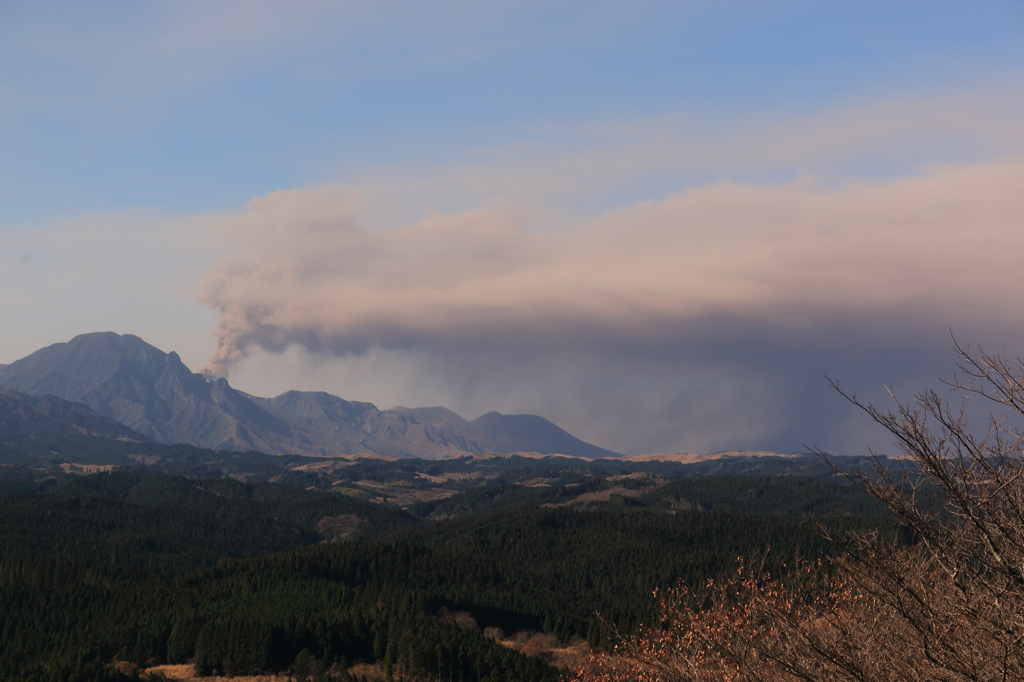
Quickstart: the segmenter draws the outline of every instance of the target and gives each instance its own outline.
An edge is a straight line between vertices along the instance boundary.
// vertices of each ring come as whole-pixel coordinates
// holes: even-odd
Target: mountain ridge
[[[432,459],[471,454],[523,451],[586,457],[615,457],[620,455],[577,439],[546,419],[535,415],[502,415],[494,411],[470,422],[444,407],[379,409],[371,403],[346,400],[325,392],[288,391],[270,399],[253,396],[231,387],[226,379],[211,380],[188,369],[175,352],[165,353],[134,335],[97,332],[46,347],[8,365],[0,366],[0,384],[29,395],[50,394],[62,399],[81,403],[97,414],[110,418],[153,440],[164,443],[183,443],[207,449],[318,456],[367,454]]]

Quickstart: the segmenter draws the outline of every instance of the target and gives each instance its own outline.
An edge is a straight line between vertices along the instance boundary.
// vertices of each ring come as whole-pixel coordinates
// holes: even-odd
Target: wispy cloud
[[[1020,157],[1024,152],[1024,100],[1020,94],[1024,73],[1006,73],[973,87],[895,95],[838,103],[811,111],[743,112],[725,118],[713,112],[679,111],[648,117],[537,124],[506,132],[515,142],[460,150],[455,157],[441,162],[393,165],[346,176],[345,183],[360,193],[363,218],[378,226],[414,222],[426,207],[442,212],[455,212],[466,206],[500,197],[518,206],[568,210],[550,218],[553,226],[575,221],[581,211],[592,215],[626,203],[674,193],[725,178],[753,183],[778,182],[780,177],[811,176],[818,185],[835,185],[851,177],[904,177],[936,159],[959,163]]]

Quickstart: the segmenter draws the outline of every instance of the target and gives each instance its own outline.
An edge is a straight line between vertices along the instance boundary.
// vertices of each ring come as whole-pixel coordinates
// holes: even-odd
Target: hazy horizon
[[[7,364],[47,345],[93,330],[130,333],[257,396],[316,389],[383,407],[443,405],[470,419],[489,411],[540,414],[587,442],[625,453],[824,449],[850,455],[887,447],[890,439],[829,387],[826,376],[869,400],[886,401],[885,384],[903,396],[951,377],[955,367],[949,339],[1024,356],[1024,321],[1014,297],[1024,282],[1015,261],[1024,243],[1024,7],[1017,3],[640,3],[395,3],[114,3],[98,6],[13,2],[0,11],[0,170],[0,363]]]

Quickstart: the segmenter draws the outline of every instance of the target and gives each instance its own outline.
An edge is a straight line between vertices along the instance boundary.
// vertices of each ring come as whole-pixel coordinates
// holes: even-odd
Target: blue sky
[[[7,3],[1,12],[3,76],[4,222],[17,224],[92,211],[148,210],[181,211],[234,210],[254,195],[354,178],[369,170],[414,162],[461,161],[506,145],[539,146],[535,154],[596,144],[544,134],[549,127],[641,121],[650,117],[680,116],[701,127],[752,117],[786,117],[903,93],[983,86],[1016,76],[1021,61],[1024,8],[1011,2],[705,3],[111,3]]]
[[[950,357],[940,340],[953,326],[977,342],[1015,346],[1018,311],[991,304],[990,250],[1005,254],[1016,246],[1014,195],[1024,151],[1024,6],[1018,2],[420,3],[308,2],[6,3],[0,13],[0,363],[89,330],[135,333],[199,369],[209,360],[243,390],[320,389],[382,405],[444,403],[471,417],[490,410],[541,413],[601,445],[630,451],[863,446],[873,436],[827,393],[823,373],[874,389],[884,380],[912,389],[948,373]],[[792,276],[815,265],[826,264],[811,280]],[[840,236],[830,242],[814,236],[828,228]]]

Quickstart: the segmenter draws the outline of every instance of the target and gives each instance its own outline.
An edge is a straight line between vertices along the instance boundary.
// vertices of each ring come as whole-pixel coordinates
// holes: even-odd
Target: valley
[[[442,407],[384,409],[323,394],[289,392],[270,400],[249,396],[188,372],[180,362],[133,337],[103,334],[80,337],[1,368],[0,436],[0,680],[183,679],[187,676],[351,681],[408,679],[554,682],[657,617],[651,590],[696,585],[734,571],[739,556],[777,574],[794,562],[825,559],[841,548],[823,536],[872,531],[900,541],[900,532],[875,500],[838,473],[871,465],[867,458],[750,452],[624,457],[584,443],[538,416],[489,413],[471,422]]]

